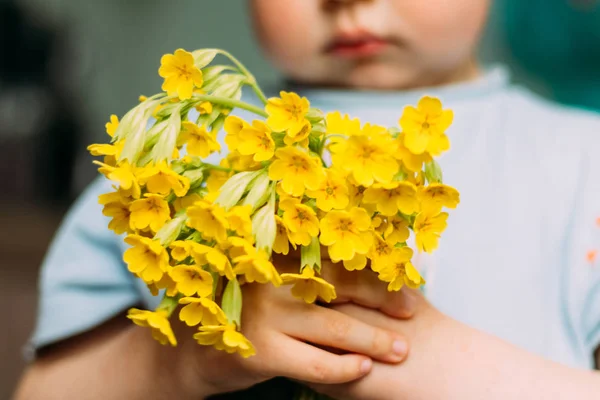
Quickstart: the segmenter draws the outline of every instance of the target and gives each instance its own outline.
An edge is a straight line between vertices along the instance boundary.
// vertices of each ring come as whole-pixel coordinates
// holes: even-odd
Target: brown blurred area
[[[71,199],[72,178],[80,119],[73,93],[57,76],[56,69],[60,68],[59,57],[70,50],[65,31],[35,18],[11,1],[0,1],[0,240],[0,302],[3,306],[3,322],[0,329],[0,399],[9,399],[25,365],[23,350],[34,325],[37,297],[38,270],[50,241]]]

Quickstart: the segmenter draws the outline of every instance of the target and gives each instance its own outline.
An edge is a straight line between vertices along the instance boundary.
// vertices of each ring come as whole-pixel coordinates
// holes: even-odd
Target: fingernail
[[[371,370],[372,366],[372,360],[370,359],[366,359],[361,363],[360,367],[360,371],[362,374],[366,374],[367,373]]]
[[[395,340],[393,343],[393,352],[397,355],[403,357],[405,356],[408,350],[408,346],[406,342],[402,340]]]

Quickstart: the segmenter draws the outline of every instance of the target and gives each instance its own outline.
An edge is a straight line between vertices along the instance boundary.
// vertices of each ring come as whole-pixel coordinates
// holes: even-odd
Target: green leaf
[[[225,78],[221,84],[213,90],[212,95],[217,96],[238,99],[240,98],[241,92],[240,90],[246,78],[241,75],[230,74],[222,76]]]
[[[442,183],[442,179],[443,179],[441,167],[439,165],[435,160],[433,160],[425,164],[425,169],[424,173],[426,178],[429,183]]]
[[[227,209],[231,208],[237,204],[246,192],[247,188],[250,184],[262,171],[246,171],[237,173],[228,179],[222,187],[219,195],[215,202]]]
[[[301,266],[300,273],[305,268],[313,268],[319,274],[321,270],[321,248],[320,243],[318,237],[313,237],[310,244],[307,246],[301,246]]]
[[[241,326],[242,298],[242,294],[240,286],[238,281],[235,279],[228,281],[227,285],[223,294],[221,306],[223,310],[229,321],[235,323],[239,329]]]
[[[228,97],[223,94],[228,93],[233,94],[242,84],[242,83],[246,78],[245,76],[237,73],[233,73],[229,74],[224,74],[220,75],[215,79],[208,83],[204,85],[202,89],[208,93],[217,96],[221,96]]]
[[[154,239],[159,240],[162,246],[167,247],[174,241],[178,238],[179,235],[187,220],[187,215],[184,214],[180,216],[169,221],[155,234]]]
[[[257,211],[252,218],[252,231],[256,241],[255,247],[260,250],[265,250],[268,255],[270,255],[276,238],[277,230],[275,215],[275,189],[273,185],[270,189],[270,198],[268,203]]]
[[[214,49],[204,49],[198,50],[193,52],[194,61],[196,66],[201,69],[205,67],[212,62],[212,61],[218,53],[218,50]]]
[[[252,207],[252,211],[254,211],[264,204],[268,199],[270,194],[268,190],[270,181],[268,174],[265,169],[262,174],[257,177],[252,183],[248,194],[244,200],[242,205],[249,205]]]
[[[229,70],[232,68],[230,66],[222,65],[218,65],[214,66],[208,67],[202,70],[203,74],[203,76],[204,86],[215,79],[219,76],[225,71]]]
[[[325,117],[324,113],[320,110],[316,108],[311,107],[307,113],[306,115],[306,119],[307,119],[312,123],[310,124],[318,123],[323,121]]]

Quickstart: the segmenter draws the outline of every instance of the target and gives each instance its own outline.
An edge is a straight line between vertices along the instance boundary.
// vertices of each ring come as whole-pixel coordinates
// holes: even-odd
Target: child
[[[586,252],[600,244],[600,228],[594,224],[600,213],[600,179],[593,177],[600,164],[595,154],[600,144],[600,117],[551,105],[510,84],[504,69],[481,70],[473,55],[490,2],[479,0],[443,0],[417,1],[393,0],[252,0],[251,5],[258,36],[268,56],[294,84],[290,87],[324,110],[336,109],[371,122],[394,127],[405,104],[415,104],[424,93],[437,96],[454,111],[455,121],[449,133],[453,148],[442,159],[446,182],[460,189],[463,201],[453,216],[437,253],[417,261],[427,279],[426,294],[432,306],[419,296],[374,298],[382,287],[370,283],[368,271],[360,272],[365,286],[344,296],[375,309],[391,299],[408,307],[406,312],[393,315],[394,306],[381,310],[394,317],[407,316],[416,308],[414,318],[405,321],[349,304],[329,308],[300,306],[285,292],[260,285],[247,288],[243,305],[253,317],[243,324],[244,331],[257,346],[258,356],[242,361],[186,341],[174,350],[152,345],[145,333],[113,315],[142,300],[120,261],[121,239],[107,232],[94,198],[109,189],[103,182],[93,185],[72,212],[50,252],[42,277],[42,308],[33,344],[40,349],[60,340],[41,355],[23,381],[19,399],[56,398],[196,398],[245,388],[276,375],[311,382],[318,390],[345,399],[387,399],[410,398],[436,399],[565,398],[592,399],[600,390],[600,376],[587,370],[594,369],[594,354],[600,342],[600,270],[586,261]],[[411,346],[411,355],[403,364],[395,365],[407,353],[389,330],[404,334]],[[301,341],[336,347],[354,353],[340,356],[309,346]],[[333,279],[340,291],[349,290],[351,277],[343,273]],[[100,324],[94,331],[66,339]],[[361,353],[376,360],[373,365]]]

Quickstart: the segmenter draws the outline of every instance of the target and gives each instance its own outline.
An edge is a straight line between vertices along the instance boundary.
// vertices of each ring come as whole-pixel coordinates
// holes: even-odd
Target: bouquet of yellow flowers
[[[331,260],[350,270],[370,269],[395,292],[405,285],[415,289],[426,283],[411,261],[413,250],[432,252],[446,226],[448,214],[443,209],[456,207],[460,201],[457,190],[442,183],[442,171],[434,158],[450,148],[445,132],[454,119],[452,111],[444,110],[439,99],[427,97],[403,110],[398,127],[389,128],[362,122],[337,112],[325,114],[295,93],[281,92],[279,97],[267,99],[248,70],[235,58],[223,50],[206,49],[189,52],[181,49],[162,57],[159,73],[164,79],[163,92],[144,98],[120,120],[114,115],[106,127],[112,143],[89,145],[91,155],[104,157],[98,170],[113,183],[114,190],[99,197],[105,215],[112,218],[108,226],[131,246],[123,256],[130,272],[144,281],[155,296],[163,290],[162,300],[156,311],[130,309],[128,317],[138,325],[150,328],[154,337],[163,344],[178,344],[168,319],[180,305],[179,319],[191,327],[198,326],[194,339],[200,344],[248,357],[256,352],[251,342],[241,333],[242,285],[251,284],[291,285],[292,294],[308,303],[329,302],[336,297],[335,287],[320,277],[322,245]],[[280,273],[272,262],[272,252],[287,255],[292,247],[301,253],[297,273]],[[222,150],[217,135],[223,128],[228,151],[218,164],[206,162],[207,156]],[[262,104],[258,106],[242,101],[242,89],[249,86]],[[239,108],[255,114],[257,119],[248,122],[230,113]],[[218,54],[230,61],[224,64],[213,63]]]

